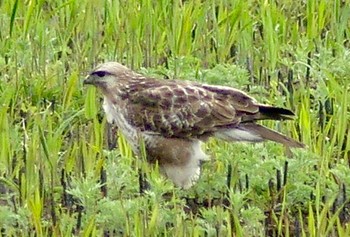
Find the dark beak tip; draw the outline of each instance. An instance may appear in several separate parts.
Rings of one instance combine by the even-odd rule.
[[[84,81],[83,80],[83,85],[89,85],[93,84],[93,82],[90,77],[86,77]]]

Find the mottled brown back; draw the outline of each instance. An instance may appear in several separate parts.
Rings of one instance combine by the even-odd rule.
[[[241,122],[263,119],[281,119],[285,117],[281,114],[294,115],[289,110],[259,105],[253,98],[238,90],[229,87],[215,86],[175,80],[160,80],[134,75],[133,79],[119,85],[119,90],[127,108],[125,117],[129,118],[131,124],[137,127],[142,131],[155,132],[167,137],[197,137],[208,136],[219,129],[235,127]],[[265,115],[269,111],[274,111],[273,116]]]

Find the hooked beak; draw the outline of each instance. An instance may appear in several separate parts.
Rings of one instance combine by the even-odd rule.
[[[95,83],[94,84],[95,81],[93,76],[89,75],[87,76],[86,77],[84,81],[83,80],[83,85],[94,85]]]

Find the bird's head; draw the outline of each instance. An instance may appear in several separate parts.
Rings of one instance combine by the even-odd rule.
[[[119,63],[115,62],[108,62],[101,64],[94,69],[85,79],[83,83],[84,85],[87,84],[93,85],[99,87],[104,88],[115,85],[117,82],[118,84],[118,79],[121,79],[125,77],[128,73],[132,73],[132,71],[126,67]]]

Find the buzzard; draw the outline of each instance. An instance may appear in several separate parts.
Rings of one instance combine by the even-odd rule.
[[[102,93],[104,97],[103,108],[106,114],[107,121],[116,125],[130,144],[134,153],[140,154],[140,137],[144,143],[148,161],[152,163],[158,162],[162,173],[176,185],[186,189],[192,186],[200,176],[200,162],[209,159],[201,148],[202,142],[211,136],[227,141],[241,141],[258,142],[269,140],[280,143],[288,147],[302,148],[303,144],[255,122],[259,120],[274,120],[291,119],[294,113],[287,109],[261,104],[240,90],[229,87],[204,84],[190,81],[172,80],[161,80],[144,76],[116,62],[107,62],[96,67],[84,80],[84,84],[90,84],[96,86]]]

